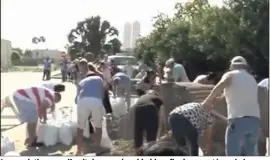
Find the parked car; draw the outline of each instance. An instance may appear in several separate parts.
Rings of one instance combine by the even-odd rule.
[[[137,60],[134,56],[122,55],[111,55],[113,56],[108,56],[109,63],[112,59],[114,62],[117,66],[117,67],[123,71],[123,70],[127,63],[128,63],[133,67],[134,71],[132,78],[135,77],[135,76],[138,72],[138,65],[139,65]]]

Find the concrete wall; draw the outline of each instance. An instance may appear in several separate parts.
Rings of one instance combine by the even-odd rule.
[[[38,50],[33,50],[32,53],[32,58],[37,59],[42,58],[49,57],[55,60],[56,61],[60,60],[62,59],[61,54],[61,52],[57,50],[52,50],[40,49],[36,49]]]
[[[10,63],[11,57],[10,59],[12,52],[12,48],[11,41],[7,40],[1,39],[1,67],[4,69],[9,68],[7,67],[11,64]]]

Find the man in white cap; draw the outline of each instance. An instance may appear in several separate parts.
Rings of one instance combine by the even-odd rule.
[[[221,79],[218,83],[213,89],[207,98],[202,102],[202,106],[207,109],[211,109],[216,98],[218,98],[222,93],[223,90],[227,105],[227,116],[228,121],[225,138],[226,140],[226,156],[241,156],[242,152],[242,147],[244,147],[245,153],[243,153],[247,156],[258,156],[258,150],[257,143],[259,139],[260,133],[260,111],[257,94],[258,94],[257,84],[255,78],[251,74],[247,72],[248,65],[245,58],[238,56],[231,59],[230,71],[224,74]]]

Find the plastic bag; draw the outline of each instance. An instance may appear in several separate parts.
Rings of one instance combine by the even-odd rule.
[[[131,106],[135,105],[139,98],[130,98],[131,100]]]
[[[9,151],[11,152],[7,152],[6,154],[3,155],[6,156],[20,156],[20,154],[14,151]]]
[[[14,151],[15,151],[15,146],[14,142],[7,137],[3,136],[1,136],[1,156],[2,156],[9,152]]]
[[[106,148],[111,149],[113,148],[113,144],[109,136],[108,137],[107,126],[107,122],[106,118],[103,118],[102,127],[102,137],[100,146]]]
[[[58,134],[59,138],[59,142],[63,144],[68,146],[72,144],[74,138],[73,134],[74,135],[72,128],[72,126],[71,122],[63,122],[60,128],[58,133],[60,134]]]
[[[59,122],[55,120],[49,120],[48,119],[47,124],[40,124],[37,131],[37,142],[41,142],[45,144],[46,147],[55,145],[59,141],[58,137],[58,133],[59,129],[61,126],[61,122]]]
[[[85,156],[89,156],[87,157],[96,156],[96,153],[89,153],[87,154],[83,155]]]
[[[127,106],[125,102],[124,98],[116,97],[118,98],[110,98],[111,106],[112,106],[113,114],[116,117],[120,117],[126,114],[127,110]]]

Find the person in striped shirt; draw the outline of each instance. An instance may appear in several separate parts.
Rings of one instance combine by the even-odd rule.
[[[23,123],[27,123],[27,132],[29,136],[24,143],[29,145],[30,146],[37,146],[38,144],[36,141],[36,131],[38,120],[39,119],[41,123],[46,123],[47,117],[46,113],[46,109],[50,108],[52,112],[53,111],[55,106],[55,103],[58,103],[61,99],[61,94],[40,86],[35,86],[37,87],[30,87],[21,89],[17,89],[13,94],[13,99],[17,109],[19,115],[19,120]]]

